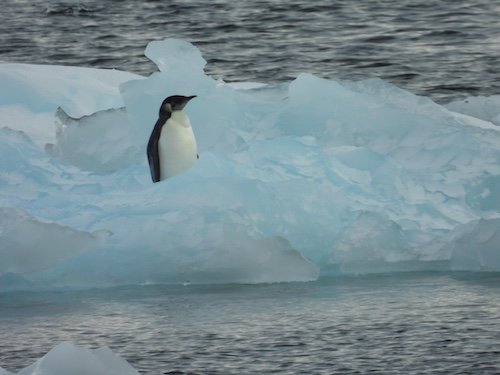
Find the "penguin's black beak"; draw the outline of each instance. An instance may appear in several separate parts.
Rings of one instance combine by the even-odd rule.
[[[188,96],[184,97],[184,99],[181,105],[181,110],[185,107],[190,100],[196,97],[196,95],[192,95],[194,96]]]

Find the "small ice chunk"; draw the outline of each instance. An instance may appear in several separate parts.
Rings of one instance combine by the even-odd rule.
[[[149,43],[145,51],[145,55],[156,64],[161,72],[168,70],[175,71],[190,71],[203,70],[206,64],[206,60],[202,56],[200,50],[190,43],[179,39],[170,38],[160,41],[154,41]]]
[[[52,349],[43,357],[30,366],[23,369],[16,375],[118,375],[139,375],[139,372],[129,365],[127,361],[113,353],[108,347],[93,350],[80,348],[69,342],[63,342]]]

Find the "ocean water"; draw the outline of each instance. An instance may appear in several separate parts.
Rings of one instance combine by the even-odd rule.
[[[108,346],[143,374],[241,374],[296,373],[470,374],[500,373],[500,275],[496,273],[440,273],[410,273],[324,278],[315,282],[248,285],[123,286],[119,288],[72,291],[22,292],[0,292],[0,366],[15,372],[42,356],[61,341],[71,341],[84,347]],[[467,96],[500,94],[500,3],[493,1],[332,1],[258,1],[254,2],[208,1],[81,1],[3,0],[0,15],[0,61],[112,68],[148,75],[157,69],[143,54],[148,42],[171,37],[186,39],[200,48],[208,62],[206,73],[230,81],[286,82],[305,71],[322,77],[355,80],[375,76],[441,103]]]
[[[75,292],[20,293],[2,295],[0,303],[0,362],[5,369],[17,370],[45,354],[56,343],[69,340],[87,347],[107,345],[143,374],[367,374],[494,374],[500,372],[500,276],[496,274],[457,273],[453,274],[412,273],[326,279],[310,283],[201,286],[143,286]]]
[[[396,0],[362,1],[337,0],[333,1],[274,0],[245,2],[225,0],[121,1],[103,0],[3,0],[0,15],[0,61],[70,65],[119,69],[146,75],[157,69],[142,53],[148,42],[169,37],[183,38],[199,47],[208,62],[207,74],[229,81],[281,82],[291,80],[303,71],[329,78],[356,79],[379,77],[417,94],[428,96],[441,103],[469,95],[491,95],[500,93],[500,25],[498,18],[500,2],[487,0],[457,1]]]

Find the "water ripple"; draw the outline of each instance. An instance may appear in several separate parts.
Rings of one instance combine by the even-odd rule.
[[[347,374],[362,373],[409,374],[498,373],[500,369],[498,358],[500,351],[499,276],[475,274],[406,274],[323,280],[313,283],[245,286],[241,285],[170,287],[154,286],[122,288],[78,292],[3,294],[0,299],[0,364],[7,369],[17,370],[43,355],[47,349],[64,340],[70,340],[81,345],[94,347],[105,345],[124,357],[143,374],[190,374],[305,373],[323,374],[340,373]]]
[[[323,77],[349,79],[359,79],[376,76],[419,94],[430,96],[441,102],[468,95],[488,95],[500,93],[500,55],[498,45],[500,26],[496,19],[500,9],[498,3],[487,0],[476,0],[465,3],[448,0],[433,3],[422,0],[386,0],[375,2],[330,1],[322,0],[313,3],[295,0],[244,2],[194,0],[156,1],[66,0],[3,0],[0,16],[0,34],[9,36],[0,40],[0,60],[10,62],[44,63],[120,69],[147,75],[156,69],[142,54],[149,41],[172,37],[183,38],[199,46],[208,62],[207,73],[231,81],[282,82],[295,77],[301,72],[310,72]]]

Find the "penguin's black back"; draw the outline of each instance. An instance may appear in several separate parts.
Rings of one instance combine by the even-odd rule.
[[[147,147],[147,153],[150,170],[152,179],[154,183],[159,182],[161,177],[160,174],[160,165],[159,150],[158,146],[162,128],[163,126],[171,116],[171,112],[163,112],[157,121],[150,136]]]

